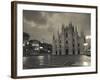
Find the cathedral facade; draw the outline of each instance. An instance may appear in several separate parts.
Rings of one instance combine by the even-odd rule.
[[[85,41],[85,36],[83,32],[79,33],[76,26],[75,27],[72,23],[68,23],[70,24],[66,26],[64,25],[62,25],[60,33],[58,29],[56,37],[54,33],[53,35],[52,46],[52,55],[73,55],[84,54],[84,45],[83,45]]]

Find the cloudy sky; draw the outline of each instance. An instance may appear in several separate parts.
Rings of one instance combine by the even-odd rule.
[[[90,16],[91,18],[90,14],[82,13],[71,13],[67,12],[65,13],[61,12],[63,13],[59,12],[50,12],[36,11],[24,10],[23,13],[23,31],[29,33],[30,37],[30,39],[34,39],[47,42],[48,43],[52,43],[52,38],[53,32],[57,32],[58,28],[60,32],[62,24],[67,25],[68,25],[71,21],[73,25],[78,27],[78,32],[80,33],[82,30],[85,34],[86,35],[90,35]]]

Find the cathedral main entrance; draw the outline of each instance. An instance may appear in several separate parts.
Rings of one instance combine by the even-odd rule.
[[[68,49],[66,49],[66,55],[68,55]]]

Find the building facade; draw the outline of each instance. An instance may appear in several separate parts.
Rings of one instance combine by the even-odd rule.
[[[61,30],[59,33],[59,29],[58,29],[56,37],[54,33],[53,35],[52,46],[52,55],[74,55],[72,54],[76,55],[79,54],[84,54],[84,45],[83,45],[85,41],[85,36],[83,32],[79,33],[76,26],[75,27],[72,23],[68,23],[70,24],[66,26],[64,25],[62,25]]]

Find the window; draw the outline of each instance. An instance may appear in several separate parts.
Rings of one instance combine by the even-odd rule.
[[[57,56],[57,52],[56,50],[56,54]]]
[[[73,54],[75,54],[75,50],[73,50]]]
[[[74,45],[73,43],[73,47],[74,49]]]
[[[80,54],[80,50],[78,48],[78,54]]]
[[[79,42],[78,44],[78,48],[80,46]]]
[[[66,39],[66,44],[68,44],[68,41]]]
[[[66,37],[68,37],[68,33],[66,31]]]

